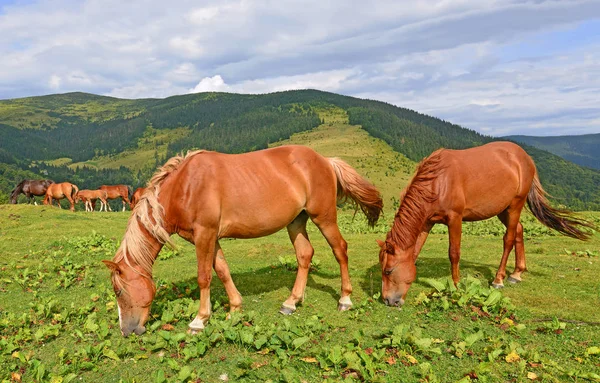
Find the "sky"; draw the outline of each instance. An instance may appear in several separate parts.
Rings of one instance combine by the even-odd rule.
[[[160,98],[181,94],[210,91],[260,93],[309,88],[382,101],[432,115],[491,136],[518,134],[545,136],[554,135],[600,133],[600,1],[578,0],[458,0],[424,1],[285,0],[267,1],[237,0],[200,1],[74,0],[0,0],[0,99],[79,91],[123,98]]]

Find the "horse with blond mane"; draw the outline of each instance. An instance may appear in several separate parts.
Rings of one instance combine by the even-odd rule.
[[[432,227],[437,223],[447,224],[449,235],[449,255],[452,276],[455,286],[459,281],[459,268],[462,221],[478,221],[497,216],[506,227],[501,262],[492,285],[501,289],[506,273],[506,264],[510,253],[515,247],[515,270],[507,280],[512,283],[520,282],[522,273],[526,270],[523,229],[520,219],[521,212],[526,202],[534,216],[543,224],[567,236],[582,240],[586,239],[591,235],[584,228],[595,229],[591,223],[573,216],[571,212],[551,207],[540,183],[535,165],[531,157],[519,146],[510,142],[494,142],[482,146],[464,150],[454,150],[442,149],[435,152],[421,162],[412,180],[401,195],[401,203],[385,241],[378,241],[380,248],[379,260],[382,268],[382,297],[387,305],[402,305],[410,285],[416,278],[415,262]]]
[[[192,332],[201,331],[211,314],[210,287],[213,266],[228,295],[231,312],[241,308],[242,298],[233,282],[219,242],[220,238],[254,238],[272,234],[285,227],[296,252],[298,267],[296,279],[291,294],[282,305],[280,312],[290,314],[296,310],[296,304],[303,300],[310,265],[314,250],[308,239],[306,225],[309,218],[319,229],[328,242],[340,266],[341,278],[341,297],[338,304],[338,310],[348,310],[352,304],[350,296],[352,290],[348,269],[347,245],[338,228],[336,204],[339,198],[349,198],[358,204],[373,226],[378,219],[382,208],[382,199],[376,188],[363,178],[349,165],[337,158],[324,158],[309,148],[301,146],[284,146],[243,154],[226,154],[204,151],[198,151],[171,158],[152,178],[130,217],[124,238],[112,261],[103,261],[111,271],[111,279],[117,298],[121,331],[124,336],[143,333],[155,292],[152,276],[153,263],[164,244],[170,242],[170,235],[175,233],[195,245],[198,269],[198,283],[200,290],[200,305],[197,317],[188,325]]]
[[[52,205],[53,199],[56,199],[58,204],[59,208],[62,208],[58,200],[66,198],[70,204],[70,210],[74,212],[74,197],[79,190],[77,186],[71,183],[67,182],[61,183],[54,183],[49,185],[46,191],[46,195],[43,202],[44,205]]]

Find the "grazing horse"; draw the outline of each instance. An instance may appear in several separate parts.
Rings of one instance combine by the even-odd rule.
[[[232,312],[241,308],[242,298],[233,282],[219,242],[220,238],[255,238],[272,234],[285,227],[296,252],[298,269],[295,283],[290,296],[282,305],[280,312],[288,315],[295,311],[297,303],[303,300],[310,265],[314,250],[308,239],[306,225],[309,218],[319,229],[328,242],[340,266],[341,278],[341,295],[338,306],[339,311],[351,308],[350,294],[352,290],[348,269],[347,244],[338,230],[336,203],[339,198],[349,198],[359,205],[372,226],[378,220],[382,207],[382,199],[376,188],[364,179],[351,167],[340,159],[323,157],[306,146],[283,146],[244,154],[226,154],[204,151],[198,151],[171,158],[152,178],[130,217],[124,238],[112,261],[103,261],[111,271],[112,284],[117,296],[121,333],[126,336],[133,332],[139,335],[145,331],[144,325],[156,290],[151,276],[153,264],[162,246],[170,241],[170,235],[176,233],[196,246],[200,305],[197,317],[189,324],[190,332],[201,331],[211,314],[210,289],[213,267],[226,288]]]
[[[94,211],[95,207],[95,203],[98,198],[101,202],[100,211],[107,211],[107,195],[106,191],[100,190],[79,190],[75,195],[74,200],[76,203],[80,201],[84,202],[85,206],[86,212],[90,211],[90,212]]]
[[[107,195],[108,195],[108,199],[114,199],[121,198],[122,202],[122,211],[125,211],[126,202],[129,206],[130,202],[129,197],[131,194],[131,187],[127,185],[103,185],[98,189],[106,191]],[[111,212],[112,210],[110,204],[108,207]]]
[[[523,241],[523,228],[520,222],[521,212],[526,202],[534,216],[543,224],[567,236],[583,240],[591,235],[582,228],[594,229],[593,224],[572,216],[570,211],[552,208],[540,183],[534,162],[522,148],[512,142],[494,142],[482,146],[464,150],[438,150],[420,163],[415,175],[401,196],[401,203],[385,242],[378,240],[380,248],[379,260],[382,268],[382,297],[387,305],[402,305],[409,287],[416,277],[415,262],[432,227],[437,223],[447,224],[449,235],[449,255],[452,276],[455,286],[459,281],[459,265],[462,222],[482,220],[497,216],[506,227],[503,252],[499,268],[492,284],[495,288],[501,288],[506,274],[506,264],[510,252],[515,248],[515,270],[507,280],[512,283],[520,282],[522,273],[526,270],[525,253]]]
[[[134,192],[131,198],[130,205],[130,209],[132,210],[139,201],[146,189],[145,187],[138,187]]]
[[[35,200],[35,196],[45,196],[47,188],[51,184],[55,182],[51,180],[27,180],[27,179],[20,182],[11,193],[10,200],[12,204],[16,204],[18,196],[22,193],[30,200],[27,202],[31,203],[32,202],[37,205],[37,203]]]
[[[70,205],[70,210],[74,212],[74,197],[79,190],[77,186],[68,182],[64,182],[62,183],[54,183],[48,186],[46,193],[44,201],[43,200],[44,205],[52,205],[53,199],[59,200],[65,198],[69,201]],[[58,205],[61,209],[60,203]]]

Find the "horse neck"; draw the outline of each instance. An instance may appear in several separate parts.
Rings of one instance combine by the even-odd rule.
[[[117,256],[115,262],[124,262],[128,265],[147,277],[151,278],[153,265],[159,253],[164,245],[152,235],[139,223],[136,216],[132,215],[130,218],[127,229],[120,248]]]
[[[416,198],[410,196],[405,196],[395,216],[391,231],[388,234],[387,240],[401,249],[406,250],[416,245],[417,239],[428,221],[433,204],[424,198]]]

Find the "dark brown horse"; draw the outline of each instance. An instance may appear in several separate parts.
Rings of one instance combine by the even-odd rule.
[[[12,204],[16,204],[19,194],[24,193],[29,200],[29,203],[33,202],[37,205],[34,196],[45,196],[47,188],[51,184],[55,182],[51,180],[27,180],[27,179],[20,182],[11,193],[10,200]]]
[[[103,185],[98,189],[106,191],[109,199],[115,199],[120,198],[122,202],[122,211],[125,211],[126,204],[130,204],[129,196],[131,195],[131,187],[126,185]],[[112,210],[110,204],[108,207],[111,212]]]
[[[59,200],[65,198],[69,201],[70,205],[70,210],[74,212],[74,198],[79,189],[77,186],[68,182],[64,182],[62,183],[54,183],[48,186],[46,193],[44,201],[43,200],[44,205],[52,205],[53,199]],[[60,202],[58,205],[61,208]]]
[[[133,209],[137,203],[138,203],[146,189],[145,187],[138,187],[134,192],[131,198],[130,205],[130,207],[133,211]]]
[[[84,202],[85,206],[86,212],[93,212],[95,209],[95,203],[98,198],[101,202],[100,211],[107,211],[107,195],[106,191],[100,190],[79,190],[75,195],[74,201],[76,203],[80,201]]]
[[[556,209],[550,206],[539,180],[534,162],[522,148],[510,142],[495,142],[467,150],[438,150],[421,162],[415,175],[403,193],[401,203],[385,242],[378,241],[381,248],[379,259],[382,269],[382,297],[387,305],[401,305],[411,284],[416,278],[415,262],[431,228],[437,223],[447,224],[449,233],[449,256],[453,281],[456,285],[459,280],[459,265],[462,222],[482,220],[497,216],[506,227],[504,238],[504,248],[499,268],[493,282],[495,288],[503,287],[509,253],[515,247],[515,269],[507,281],[514,283],[521,282],[521,275],[526,269],[525,254],[523,240],[523,228],[520,222],[521,212],[526,202],[535,217],[546,226],[570,237],[586,240],[590,234],[580,228],[595,228],[589,222],[573,217],[569,211]]]
[[[146,191],[134,209],[121,245],[112,261],[103,261],[110,270],[119,309],[120,328],[124,336],[144,333],[144,327],[155,292],[152,276],[153,263],[162,246],[170,241],[170,235],[176,233],[196,246],[200,306],[197,316],[189,325],[191,331],[202,330],[211,313],[210,288],[213,266],[228,294],[231,311],[241,309],[242,299],[233,282],[219,242],[220,238],[254,238],[269,235],[285,227],[296,251],[298,270],[296,280],[290,296],[283,304],[280,311],[285,314],[291,314],[303,298],[312,257],[314,252],[306,231],[306,223],[310,217],[327,240],[340,266],[342,284],[338,310],[347,310],[352,304],[350,297],[352,289],[348,271],[347,244],[338,230],[336,203],[338,198],[349,197],[359,205],[372,225],[378,220],[382,207],[382,200],[377,189],[364,179],[351,167],[339,159],[323,157],[309,148],[301,146],[284,146],[255,152],[235,155],[200,151],[172,158],[153,176]]]

